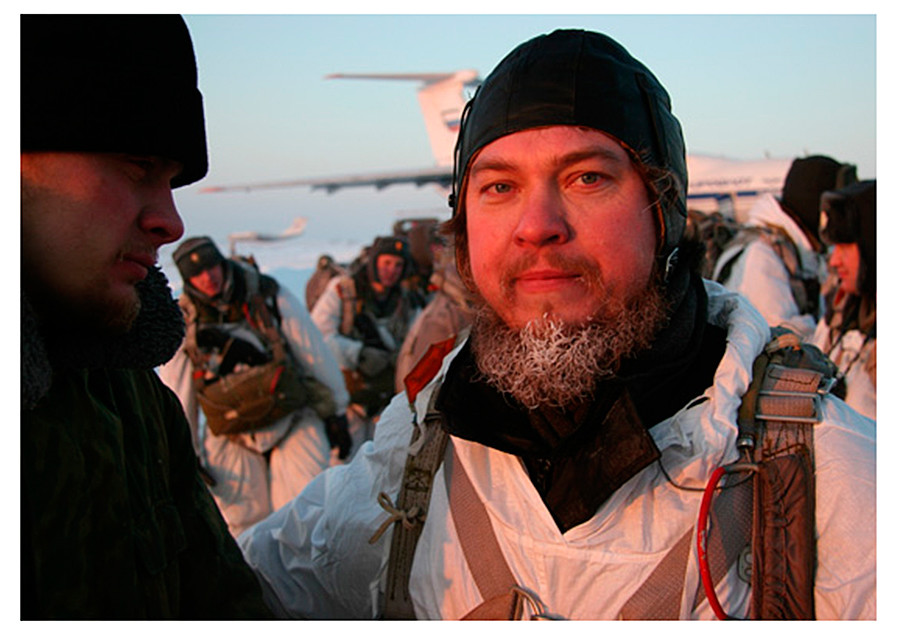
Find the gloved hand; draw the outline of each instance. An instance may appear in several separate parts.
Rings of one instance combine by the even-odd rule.
[[[338,458],[342,460],[348,457],[352,445],[352,441],[348,429],[348,421],[345,414],[329,416],[325,421],[326,434],[332,449],[338,448]]]
[[[391,356],[388,351],[378,348],[366,346],[360,350],[357,368],[362,375],[367,378],[375,377],[385,370],[391,362]]]

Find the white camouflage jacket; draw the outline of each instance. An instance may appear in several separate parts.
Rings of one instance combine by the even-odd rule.
[[[518,584],[536,593],[550,614],[570,619],[613,619],[680,537],[696,526],[702,493],[675,488],[673,484],[703,488],[717,466],[735,460],[736,412],[749,383],[752,363],[769,338],[769,327],[745,299],[707,281],[710,323],[727,328],[727,348],[710,389],[650,431],[672,483],[654,463],[631,478],[587,521],[561,534],[517,457],[451,436],[450,441],[485,506],[502,552]],[[415,417],[422,424],[431,392],[435,391],[457,350],[449,354],[436,378],[417,397],[412,409],[403,394],[397,395],[381,417],[374,441],[367,443],[350,464],[322,472],[295,500],[238,538],[246,559],[262,580],[269,604],[283,615],[296,617],[374,619],[381,613],[391,532],[370,545],[369,539],[388,516],[377,500],[382,491],[396,502]],[[862,418],[839,399],[828,397],[823,403],[822,422],[815,427],[817,545],[818,551],[815,602],[818,618],[875,618],[875,424]],[[435,476],[430,507],[412,566],[410,592],[419,619],[458,619],[482,602],[459,543],[448,504],[442,467]],[[733,616],[744,617],[749,603],[749,586],[732,569],[717,589],[722,605]],[[694,548],[686,575],[681,618],[710,619],[714,616],[706,600],[693,611],[693,593],[699,578]]]
[[[798,334],[804,340],[808,340],[814,332],[817,319],[809,314],[801,314],[791,290],[789,273],[777,253],[765,240],[759,239],[744,247],[743,245],[726,248],[719,257],[712,279],[718,279],[719,270],[733,258],[735,252],[743,251],[733,264],[729,278],[723,282],[728,290],[741,293],[756,307],[770,326],[783,326]],[[747,224],[760,226],[769,224],[783,228],[796,246],[799,252],[802,271],[811,276],[820,274],[821,264],[808,239],[793,219],[783,212],[777,200],[770,193],[759,197],[748,213]]]

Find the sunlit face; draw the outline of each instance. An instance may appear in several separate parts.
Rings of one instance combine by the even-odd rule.
[[[657,238],[656,226],[645,183],[619,142],[598,131],[568,126],[555,126],[518,132],[501,138],[484,147],[471,162],[465,196],[469,265],[478,292],[510,327],[517,328],[546,313],[577,325],[602,315],[609,302],[628,303],[647,288],[652,271]]]
[[[836,243],[833,248],[829,261],[830,268],[834,269],[840,279],[839,287],[844,292],[850,294],[859,294],[860,255],[857,243]]]
[[[157,260],[157,250],[162,245],[176,240],[183,234],[183,225],[174,204],[169,182],[182,169],[179,163],[154,157],[107,153],[28,152],[21,154],[22,224],[22,251],[23,285],[35,302],[89,322],[96,327],[121,331],[128,329],[141,305],[134,285],[144,279]]]
[[[379,254],[376,260],[376,265],[379,281],[386,289],[398,284],[403,274],[405,262],[403,258],[396,255],[388,254]]]
[[[202,293],[209,297],[214,297],[222,292],[224,281],[224,271],[221,263],[203,271],[199,274],[189,278],[189,280],[192,286]]]

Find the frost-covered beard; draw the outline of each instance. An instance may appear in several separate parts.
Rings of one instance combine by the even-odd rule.
[[[573,325],[549,314],[532,320],[520,329],[512,329],[482,300],[473,321],[471,344],[475,360],[483,379],[499,391],[510,396],[528,409],[543,407],[565,409],[573,407],[581,400],[591,395],[598,381],[615,373],[623,358],[647,349],[666,320],[667,310],[663,294],[656,285],[650,284],[646,291],[631,302],[612,309],[607,306],[602,317],[595,317],[583,324]]]

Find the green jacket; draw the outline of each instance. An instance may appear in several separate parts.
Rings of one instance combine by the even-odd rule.
[[[179,400],[159,380],[150,366],[132,351],[121,361],[128,348],[119,348],[116,356],[102,355],[111,364],[100,368],[81,339],[77,356],[57,346],[39,321],[30,322],[30,307],[23,297],[21,449],[21,590],[23,618],[100,619],[188,618],[269,618],[257,580],[246,564],[200,476],[188,428]],[[72,365],[81,358],[88,362],[84,367]]]

